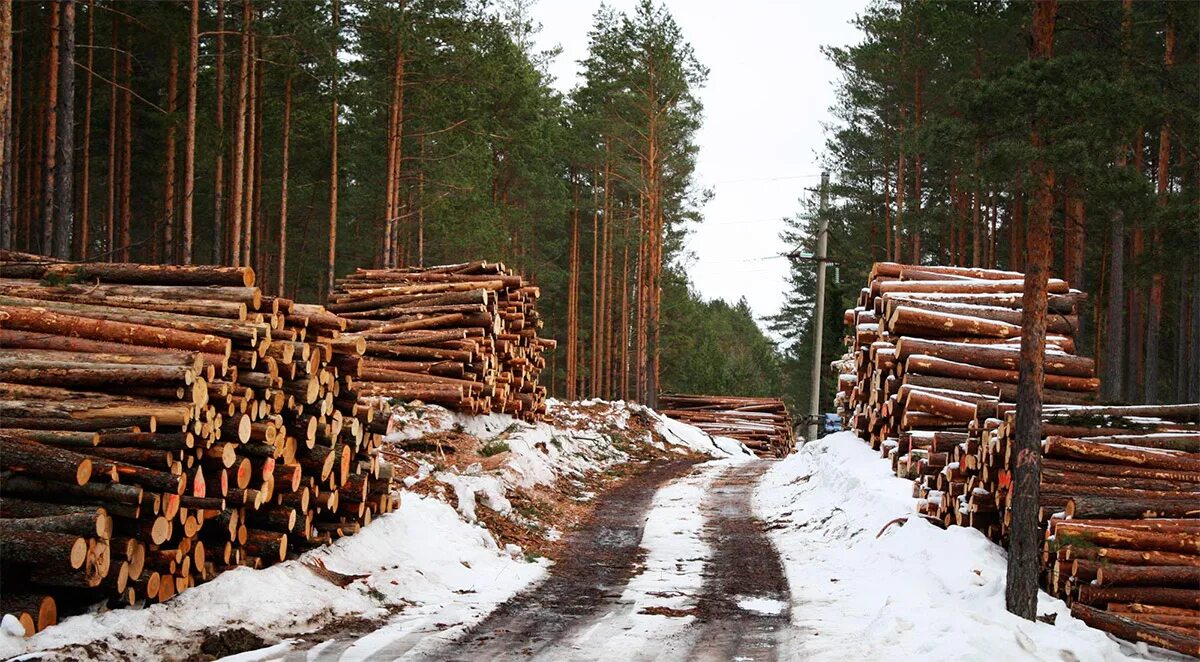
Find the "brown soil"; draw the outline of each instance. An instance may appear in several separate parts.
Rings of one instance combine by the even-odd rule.
[[[605,493],[595,502],[593,511],[580,528],[568,535],[562,547],[571,553],[561,555],[547,580],[536,588],[507,602],[447,649],[437,653],[436,658],[442,660],[504,659],[546,651],[564,636],[591,617],[614,607],[622,587],[641,565],[640,543],[644,516],[657,489],[666,483],[687,473],[694,466],[695,460],[655,461]]]

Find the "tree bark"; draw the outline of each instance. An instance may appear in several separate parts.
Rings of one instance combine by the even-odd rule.
[[[13,98],[13,45],[12,30],[13,8],[11,2],[5,2],[0,8],[0,249],[10,249],[13,245],[13,212],[12,187],[13,171],[12,165],[14,130],[14,123],[12,118]]]
[[[41,216],[42,230],[37,252],[48,255],[54,255],[57,197],[55,193],[55,186],[58,182],[57,172],[58,130],[64,119],[58,99],[61,85],[59,79],[61,73],[59,62],[61,51],[63,3],[55,2],[50,5],[51,12],[49,37],[50,41],[47,53],[47,64],[48,76],[46,86],[46,122],[43,146],[43,169],[42,212]]]
[[[333,62],[331,117],[329,200],[328,227],[328,248],[327,255],[326,292],[332,292],[336,273],[338,191],[338,55],[340,44],[339,32],[340,26],[339,5],[338,0],[333,0],[333,21],[335,34],[332,54]]]
[[[120,221],[121,240],[120,253],[121,259],[126,262],[130,261],[132,238],[131,230],[132,218],[131,193],[132,183],[132,98],[133,72],[132,59],[133,39],[132,34],[127,34],[124,56],[124,73],[125,85],[122,95],[122,143],[121,164]]]
[[[1161,354],[1160,342],[1162,327],[1162,316],[1166,275],[1162,267],[1156,267],[1152,276],[1149,300],[1149,313],[1147,317],[1144,402],[1157,403],[1159,398],[1159,358]],[[1169,195],[1171,128],[1169,119],[1164,119],[1160,129],[1157,162],[1157,203],[1160,208],[1166,207]],[[1176,36],[1174,24],[1169,15],[1165,27],[1164,68],[1169,72],[1173,66]],[[1158,255],[1163,250],[1160,224],[1156,223],[1152,235],[1152,251]]]
[[[1040,135],[1039,121],[1035,119],[1030,134],[1030,142],[1035,153],[1030,174],[1035,187],[1029,218],[1028,251],[1023,302],[1024,319],[1021,338],[1020,378],[1018,383],[1015,446],[1010,467],[1013,481],[1009,551],[1007,572],[1006,605],[1008,611],[1029,620],[1036,619],[1040,552],[1040,529],[1039,520],[1041,455],[1041,418],[1043,394],[1050,230],[1053,201],[1054,172],[1042,159],[1043,141]],[[1035,0],[1032,27],[1031,60],[1049,60],[1052,56],[1057,0]]]
[[[70,259],[72,251],[72,232],[74,228],[74,166],[75,62],[74,58],[75,42],[75,0],[63,0],[61,14],[58,64],[59,68],[59,80],[58,103],[56,110],[58,127],[54,192],[56,200],[54,204],[55,218],[52,255],[60,259]]]
[[[292,76],[288,75],[285,84],[283,115],[281,168],[280,183],[281,191],[279,225],[278,230],[278,246],[276,296],[284,296],[284,291],[287,254],[288,190],[289,155],[290,137],[290,128],[292,101]]]
[[[175,116],[178,94],[178,47],[173,43],[170,51],[167,87],[167,103],[168,123],[166,133],[165,146],[163,198],[162,233],[161,242],[157,237],[152,243],[153,262],[157,263],[161,261],[170,262],[176,261],[174,248],[175,238],[174,226],[175,210],[177,131]],[[162,260],[157,259],[160,245],[162,249]]]
[[[225,73],[225,38],[224,34],[225,12],[225,0],[217,0],[216,7],[217,22],[216,27],[216,54],[215,71],[216,95],[215,124],[217,140],[214,169],[214,191],[213,230],[211,258],[212,263],[219,264],[223,263],[225,226],[224,221],[224,190],[225,186],[224,167],[224,150],[225,138],[224,123]]]
[[[193,260],[193,217],[194,201],[196,136],[199,54],[199,0],[192,0],[190,10],[189,36],[188,93],[188,103],[186,117],[184,163],[184,179],[182,221],[179,258],[182,264],[189,265]]]
[[[107,199],[105,221],[105,239],[104,254],[108,261],[115,261],[116,245],[117,182],[119,162],[117,157],[118,151],[117,141],[119,117],[118,97],[119,26],[120,22],[116,16],[112,17],[111,61],[109,112],[108,160],[106,178],[106,189]]]
[[[87,28],[86,61],[82,147],[80,187],[80,202],[75,233],[75,247],[74,254],[81,259],[86,259],[89,254],[90,229],[91,125],[93,97],[94,45],[94,19],[95,9],[94,0],[87,0]]]
[[[241,265],[243,224],[244,194],[246,155],[246,131],[249,93],[250,68],[252,64],[252,55],[250,47],[250,33],[252,17],[251,0],[243,0],[243,6],[241,30],[239,75],[237,104],[235,113],[231,179],[229,238],[229,261],[235,266]]]

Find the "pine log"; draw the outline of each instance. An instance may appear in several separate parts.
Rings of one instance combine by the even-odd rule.
[[[1193,493],[1189,495],[1179,494],[1181,498],[1161,499],[1147,499],[1114,497],[1093,495],[1073,497],[1067,501],[1065,511],[1068,518],[1146,518],[1169,517],[1200,517],[1200,494]]]
[[[0,437],[0,465],[3,469],[31,476],[65,481],[80,485],[88,483],[92,474],[92,461],[85,456],[59,448],[27,440]]]
[[[1074,603],[1071,608],[1072,615],[1093,627],[1107,631],[1120,638],[1132,641],[1141,641],[1186,655],[1200,657],[1200,637],[1188,636],[1136,621],[1118,614],[1102,611],[1081,603]]]

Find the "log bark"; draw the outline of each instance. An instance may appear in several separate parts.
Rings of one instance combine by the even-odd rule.
[[[1191,637],[1133,620],[1124,616],[1099,610],[1084,604],[1075,603],[1071,608],[1071,614],[1091,626],[1110,632],[1118,637],[1132,641],[1141,641],[1183,654],[1200,657],[1200,637]]]

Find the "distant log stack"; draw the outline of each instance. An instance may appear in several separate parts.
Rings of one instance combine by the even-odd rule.
[[[361,340],[342,335],[346,322],[322,308],[261,295],[250,268],[57,263],[26,255],[0,252],[0,540],[4,588],[0,611],[15,614],[31,633],[54,623],[60,611],[70,612],[107,598],[115,604],[142,604],[164,600],[233,566],[266,566],[351,532],[397,506],[391,495],[391,469],[377,454],[387,416],[375,414],[384,403],[360,400],[353,377],[364,349]]]
[[[504,412],[531,422],[545,414],[546,388],[537,381],[546,364],[545,351],[555,348],[555,340],[537,336],[543,323],[535,305],[541,291],[500,263],[475,262],[425,268],[361,269],[340,280],[329,298],[328,309],[347,320],[345,340],[363,344],[366,353],[355,376],[359,393],[400,400],[422,400],[468,413]]]
[[[1075,356],[1076,305],[1083,295],[1052,279],[1050,286],[1040,500],[1046,539],[1043,555],[1043,587],[1071,604],[1073,614],[1093,626],[1125,638],[1200,657],[1200,444],[1200,405],[1099,406],[1092,403],[1099,388],[1092,359]],[[1011,501],[1011,471],[1023,275],[1016,272],[878,263],[856,309],[846,311],[851,352],[832,364],[839,377],[838,407],[849,427],[889,459],[896,474],[913,480],[920,513],[947,525],[973,526],[999,544],[1007,544]]]
[[[711,435],[727,437],[740,441],[761,457],[783,457],[794,451],[795,439],[791,418],[783,401],[777,398],[668,394],[659,396],[659,413],[696,427]]]

